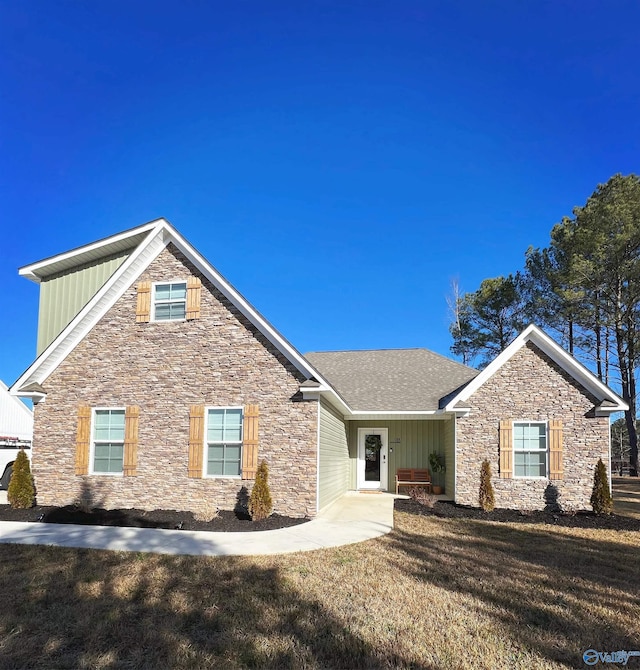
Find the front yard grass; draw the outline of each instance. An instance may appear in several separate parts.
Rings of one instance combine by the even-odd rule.
[[[639,532],[592,530],[431,517],[396,512],[396,530],[383,538],[341,548],[276,557],[226,558],[180,557],[10,545],[0,545],[2,599],[0,603],[0,668],[191,668],[195,667],[316,668],[529,668],[584,667],[582,653],[589,648],[604,651],[640,649],[640,536]]]
[[[631,517],[636,519],[640,519],[640,478],[634,477],[612,477],[612,491],[614,502],[614,513]]]

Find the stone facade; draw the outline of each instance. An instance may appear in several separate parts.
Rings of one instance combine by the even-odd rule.
[[[477,507],[481,463],[485,458],[490,460],[496,507],[523,509],[544,509],[549,502],[544,493],[550,484],[555,486],[559,495],[557,503],[564,510],[588,509],[596,463],[600,457],[609,466],[609,417],[595,417],[593,410],[598,401],[531,342],[523,347],[471,396],[468,403],[471,407],[469,416],[457,418],[456,485],[456,502]],[[499,479],[499,422],[503,419],[541,421],[560,418],[563,423],[563,480],[511,478]]]
[[[199,404],[216,407],[255,404],[259,407],[259,460],[265,459],[269,466],[271,491],[276,512],[293,516],[314,516],[316,508],[318,402],[300,400],[299,385],[305,379],[214,286],[204,278],[172,244],[147,269],[139,280],[162,281],[186,280],[190,275],[201,276],[201,318],[191,321],[136,323],[136,288],[133,284],[43,384],[47,394],[46,401],[36,406],[32,468],[37,488],[38,505],[63,505],[88,497],[95,506],[150,509],[162,508],[195,511],[214,505],[222,509],[233,509],[242,485],[250,490],[252,482],[234,478],[188,478],[189,406]],[[78,405],[97,407],[140,406],[137,476],[99,475],[75,476],[75,450]]]

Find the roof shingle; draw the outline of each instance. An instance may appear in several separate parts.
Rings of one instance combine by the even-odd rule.
[[[440,399],[468,382],[477,375],[478,371],[426,349],[418,349],[378,350],[318,352],[310,352],[304,356],[329,382],[353,410],[370,411],[426,411],[438,409]]]

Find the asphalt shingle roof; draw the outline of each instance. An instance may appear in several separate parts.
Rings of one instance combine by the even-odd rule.
[[[440,399],[467,383],[477,375],[478,371],[426,349],[392,349],[386,350],[311,352],[304,356],[327,380],[354,410],[375,411],[413,411],[438,409]]]

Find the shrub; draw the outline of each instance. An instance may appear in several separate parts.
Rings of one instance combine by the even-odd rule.
[[[429,493],[422,487],[414,487],[408,490],[408,495],[419,504],[431,509],[433,508],[436,501],[436,497],[430,493]]]
[[[21,448],[13,464],[13,470],[8,489],[7,498],[12,508],[26,509],[32,507],[35,502],[35,489],[30,469],[29,460],[24,450]]]
[[[257,469],[255,482],[250,495],[249,504],[249,512],[253,521],[265,519],[272,513],[272,500],[268,483],[268,467],[265,461],[262,461]]]
[[[595,468],[594,479],[594,483],[590,502],[594,512],[597,514],[610,514],[613,509],[613,502],[610,491],[606,467],[600,458]]]
[[[211,503],[206,503],[204,507],[198,511],[193,514],[195,520],[203,522],[209,522],[219,517],[219,511],[217,507]]]
[[[493,487],[491,481],[491,470],[489,461],[485,459],[482,464],[481,468],[479,494],[479,504],[482,509],[487,512],[494,510],[495,506]]]

